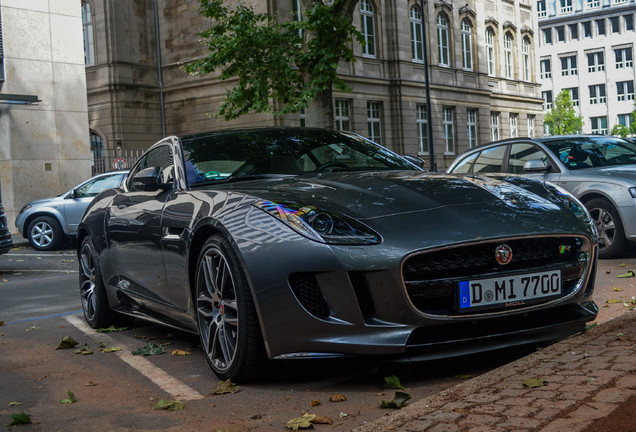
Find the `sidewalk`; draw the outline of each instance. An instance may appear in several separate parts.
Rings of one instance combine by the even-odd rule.
[[[548,347],[514,362],[409,405],[405,408],[354,429],[355,432],[385,431],[408,432],[490,432],[517,431],[576,432],[583,431],[596,420],[606,418],[636,393],[636,312],[627,312],[618,318]],[[620,431],[636,431],[636,414],[632,412],[626,422],[629,427]],[[529,389],[523,382],[529,379],[545,380],[545,385]],[[598,431],[619,430],[599,428]]]

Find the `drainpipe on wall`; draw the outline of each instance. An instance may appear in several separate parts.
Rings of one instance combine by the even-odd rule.
[[[165,117],[164,98],[163,85],[162,70],[161,47],[160,31],[159,18],[159,11],[158,0],[154,0],[154,8],[155,28],[156,48],[157,68],[158,82],[160,97],[160,110],[161,118],[162,138],[166,136],[166,124]]]

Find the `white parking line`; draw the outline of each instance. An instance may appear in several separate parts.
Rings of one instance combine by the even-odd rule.
[[[193,389],[154,365],[142,356],[133,356],[128,348],[115,353],[122,360],[127,363],[158,386],[163,390],[179,400],[197,400],[205,397],[197,391]],[[76,316],[68,316],[64,319],[94,340],[107,346],[121,345],[105,333],[98,333],[87,325],[82,319]]]
[[[75,257],[78,255],[74,253],[32,253],[28,254],[16,253],[7,252],[4,256],[15,256],[36,257],[67,257],[72,256],[70,257]]]

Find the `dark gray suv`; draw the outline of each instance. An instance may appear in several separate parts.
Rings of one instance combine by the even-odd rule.
[[[447,170],[448,173],[512,173],[542,179],[557,185],[570,192],[586,206],[594,221],[599,234],[599,257],[606,258],[621,256],[636,240],[636,143],[617,137],[597,135],[573,135],[538,138],[521,138],[499,141],[472,149],[458,157]]]
[[[6,213],[3,206],[0,201],[0,254],[3,254],[9,251],[13,247],[12,238],[8,227]]]

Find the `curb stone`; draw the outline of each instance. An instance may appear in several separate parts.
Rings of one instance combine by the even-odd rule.
[[[353,432],[393,431],[398,432],[513,431],[576,432],[581,431],[595,420],[609,415],[632,395],[636,394],[636,313],[627,312],[620,317],[556,343],[530,355],[462,383],[353,429]],[[527,389],[522,383],[528,378],[547,380],[546,386]]]

